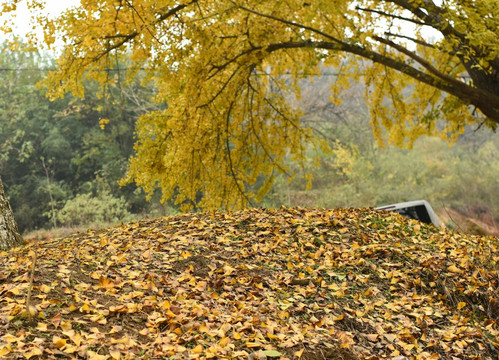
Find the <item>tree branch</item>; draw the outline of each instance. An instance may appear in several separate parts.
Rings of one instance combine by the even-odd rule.
[[[391,36],[399,38],[406,39],[420,45],[430,48],[436,49],[438,48],[434,45],[426,42],[409,36],[387,32],[383,33],[387,36]],[[455,55],[454,51],[453,53],[452,51],[451,55]]]
[[[239,5],[236,6],[243,10],[265,18],[268,18],[282,23],[310,31],[318,34],[322,36],[335,42],[342,43],[342,41],[320,30],[301,24],[291,21],[276,17],[276,16],[266,14],[258,12],[252,9],[247,8]],[[235,5],[237,4],[232,1]]]
[[[136,38],[140,33],[140,31],[134,31],[133,33],[126,35],[109,35],[104,37],[104,39],[122,38],[122,40],[116,43],[109,47],[103,52],[97,56],[92,59],[95,62],[99,61],[103,57],[110,53],[112,51],[119,48],[124,45],[128,42]],[[186,4],[177,5],[175,8],[169,9],[162,14],[160,14],[159,18],[154,22],[154,26],[155,25],[175,15],[182,10],[187,7],[197,2],[199,0],[193,0]]]
[[[495,104],[499,104],[499,96],[480,88],[474,87],[461,82],[444,74],[444,77],[436,77],[415,68],[405,63],[355,44],[337,43],[313,41],[309,41],[299,42],[289,42],[272,44],[267,47],[268,52],[277,51],[281,49],[302,48],[321,49],[337,51],[342,51],[360,56],[398,71],[428,85],[439,89],[477,106],[485,114],[494,121],[499,123],[499,110],[494,108]]]
[[[249,90],[247,96],[248,97],[247,101],[249,109],[250,129],[251,127],[252,132],[260,145],[265,154],[270,160],[273,165],[279,169],[280,172],[291,178],[291,176],[279,163],[275,161],[271,154],[268,152],[266,147],[257,132],[254,125],[253,108],[253,97],[257,90],[252,86],[250,78],[248,76],[247,81],[248,88],[251,90],[251,96]]]
[[[211,79],[212,78],[218,73],[229,65],[234,62],[241,57],[250,53],[254,51],[261,50],[262,50],[262,47],[252,47],[252,48],[245,50],[241,52],[224,63],[220,65],[213,65],[212,68],[217,70],[214,73],[209,76],[208,76],[207,80]]]
[[[313,48],[324,48],[330,50],[336,50],[349,52],[364,57],[373,61],[378,62],[428,84],[441,89],[452,94],[457,94],[453,87],[447,85],[439,82],[435,78],[412,67],[406,64],[367,49],[357,45],[346,43],[332,36],[317,29],[290,21],[271,15],[264,14],[251,9],[240,6],[238,7],[253,14],[267,18],[289,25],[311,31],[334,41],[335,44],[328,42],[315,42],[311,40],[304,42],[288,42],[269,45],[266,50],[270,52],[281,49],[286,48],[308,47]],[[417,61],[436,76],[460,88],[465,92],[481,91],[481,89],[474,88],[459,81],[440,72],[423,59],[399,45],[388,40],[378,37],[374,37],[375,40],[382,42],[392,47]],[[488,97],[494,95],[482,91],[482,96]],[[392,0],[395,2],[405,2],[405,0]],[[470,98],[471,93],[465,97]]]
[[[416,5],[414,1],[410,0],[383,0],[383,1],[395,4],[409,11],[424,21],[427,25],[432,27],[440,31],[444,35],[453,35],[457,37],[464,42],[466,39],[466,35],[456,30],[452,25],[447,22],[446,23],[441,15],[443,10],[435,5],[433,2],[426,1],[424,4],[428,6],[424,9],[428,12],[423,11],[421,5]]]
[[[374,13],[391,18],[409,22],[419,25],[424,26],[431,26],[431,25],[424,22],[418,21],[413,19],[392,14],[377,10],[365,8],[362,8],[357,6],[356,9],[357,10]]]
[[[127,5],[134,11],[142,22],[144,27],[146,28],[149,33],[157,42],[161,44],[161,42],[155,35],[151,30],[141,15],[129,0],[125,0]]]
[[[408,56],[420,64],[429,71],[429,72],[442,79],[459,87],[466,86],[467,85],[441,72],[424,59],[400,45],[393,42],[387,39],[382,38],[375,35],[374,39],[393,48],[402,53]]]

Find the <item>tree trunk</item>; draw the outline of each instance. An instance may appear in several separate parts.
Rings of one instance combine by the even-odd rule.
[[[13,212],[8,201],[4,191],[3,184],[0,178],[0,250],[7,250],[15,246],[23,244],[23,240],[19,232],[17,224],[14,218]]]

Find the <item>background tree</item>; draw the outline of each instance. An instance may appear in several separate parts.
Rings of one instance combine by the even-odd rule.
[[[11,208],[7,198],[6,197],[1,179],[0,180],[0,250],[5,250],[18,245],[22,244],[23,240],[19,233],[19,231]]]
[[[84,225],[91,226],[93,221],[99,222],[123,220],[128,211],[135,213],[152,213],[163,215],[157,203],[146,204],[144,197],[134,185],[120,188],[117,182],[125,174],[127,161],[133,150],[133,131],[136,117],[150,109],[157,109],[149,102],[154,89],[140,86],[140,79],[124,87],[116,71],[108,74],[118,83],[108,86],[100,98],[97,84],[88,81],[84,84],[88,94],[85,99],[76,99],[71,96],[52,102],[47,99],[43,90],[37,88],[36,84],[46,75],[46,69],[53,66],[53,60],[50,56],[34,52],[14,52],[4,45],[0,54],[0,91],[3,95],[0,99],[0,172],[7,196],[13,209],[21,233],[57,225],[79,225],[83,219],[89,222]],[[98,203],[101,209],[109,208],[109,215],[82,216],[70,220],[60,212],[88,197],[93,204]],[[127,200],[125,206],[119,199],[124,196]]]
[[[274,186],[261,204],[268,207],[293,206],[325,207],[329,208],[377,206],[418,199],[426,199],[431,203],[443,225],[465,228],[463,214],[469,221],[478,221],[481,227],[487,225],[492,233],[499,234],[499,205],[490,194],[499,193],[498,171],[499,163],[495,155],[499,149],[499,140],[495,134],[485,128],[467,127],[466,131],[451,148],[441,139],[434,137],[423,137],[417,140],[411,150],[403,149],[393,146],[382,148],[377,145],[369,127],[369,113],[362,99],[363,83],[352,83],[350,89],[342,91],[340,107],[329,101],[329,90],[336,77],[335,69],[324,68],[319,75],[300,82],[302,96],[299,100],[289,99],[291,103],[304,109],[306,114],[302,120],[328,142],[332,152],[327,156],[322,157],[315,167],[315,152],[310,147],[307,152],[307,171],[313,175],[313,188],[304,192],[304,185],[299,182],[288,183],[284,176],[277,176]],[[287,164],[295,171],[303,171],[287,159]]]
[[[289,92],[300,94],[297,81],[301,76],[316,73],[321,62],[338,68],[349,58],[333,88],[333,98],[348,85],[348,78],[365,80],[374,135],[397,145],[411,145],[422,134],[438,134],[452,139],[464,131],[466,124],[475,123],[495,128],[499,120],[497,2],[493,0],[478,1],[366,0],[261,2],[252,0],[132,1],[88,1],[54,21],[40,19],[45,31],[45,40],[50,46],[60,33],[67,45],[58,62],[58,70],[50,74],[45,82],[52,97],[57,98],[69,91],[78,96],[83,96],[83,78],[94,79],[105,85],[111,81],[105,70],[115,66],[120,58],[130,54],[134,70],[145,69],[158,88],[157,102],[170,104],[168,109],[150,112],[138,119],[136,155],[131,161],[127,181],[134,181],[151,194],[157,185],[162,189],[164,199],[175,198],[187,207],[196,199],[205,207],[244,206],[248,201],[259,200],[268,191],[276,173],[290,173],[283,160],[289,156],[299,162],[304,162],[305,142],[313,139],[312,132],[300,122],[300,112],[284,101]],[[436,127],[439,118],[448,120],[443,128]],[[433,30],[435,35],[427,35],[426,29]],[[285,73],[292,75],[291,79],[281,77]]]

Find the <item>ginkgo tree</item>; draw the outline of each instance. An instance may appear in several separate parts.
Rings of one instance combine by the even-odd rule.
[[[129,80],[142,70],[157,87],[156,101],[167,104],[168,108],[151,112],[137,119],[135,153],[123,183],[134,181],[150,194],[159,186],[165,200],[173,197],[187,208],[195,202],[204,208],[241,207],[262,197],[269,189],[276,173],[290,173],[286,160],[303,161],[307,143],[322,145],[300,121],[301,111],[289,105],[289,96],[300,96],[298,80],[318,73],[320,66],[332,66],[338,69],[338,75],[331,87],[331,100],[339,103],[342,89],[349,86],[349,81],[364,81],[373,130],[380,142],[409,147],[421,135],[437,135],[452,140],[471,124],[496,128],[499,122],[499,8],[497,0],[290,0],[284,1],[231,0],[82,0],[81,5],[65,12],[55,19],[39,17],[46,45],[50,47],[61,40],[65,45],[57,63],[57,69],[49,74],[44,82],[50,97],[56,99],[69,92],[83,97],[83,79],[94,79],[104,86],[115,78],[108,73],[126,57],[131,63],[125,74]],[[11,11],[20,0],[12,0],[4,5],[3,12]],[[37,0],[27,0],[32,10],[41,6]]]

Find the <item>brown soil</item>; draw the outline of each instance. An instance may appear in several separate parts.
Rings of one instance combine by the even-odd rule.
[[[464,214],[454,209],[444,208],[437,212],[437,215],[441,223],[441,225],[455,230],[462,233],[474,235],[491,235],[499,238],[499,221],[495,219],[487,213],[472,212],[467,214]]]

